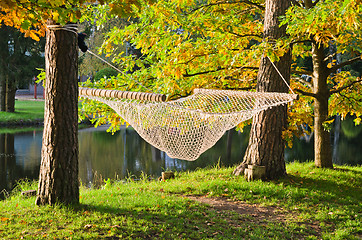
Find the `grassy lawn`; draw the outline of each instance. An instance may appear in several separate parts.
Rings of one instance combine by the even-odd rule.
[[[36,189],[36,183],[22,183],[12,196],[0,202],[0,238],[13,239],[171,239],[361,239],[362,235],[362,188],[362,167],[338,167],[334,170],[314,168],[312,163],[293,163],[287,165],[288,176],[278,181],[264,182],[259,181],[247,182],[243,177],[236,177],[231,174],[232,168],[215,167],[187,173],[176,173],[176,179],[168,180],[164,182],[143,180],[135,182],[130,179],[125,182],[107,182],[99,189],[88,189],[81,186],[80,204],[76,206],[44,206],[38,207],[34,205],[35,197],[25,198],[20,195],[21,190]],[[202,203],[201,199],[206,200],[209,204]]]
[[[0,124],[7,124],[28,123],[44,120],[44,101],[34,101],[28,100],[26,101],[16,100],[15,105],[15,113],[0,112]]]

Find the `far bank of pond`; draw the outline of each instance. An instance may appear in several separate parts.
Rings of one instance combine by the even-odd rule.
[[[213,165],[232,166],[241,162],[248,143],[249,132],[239,133],[235,131],[227,132],[217,144],[203,154],[195,161],[191,162],[170,158],[164,153],[148,144],[133,130],[124,128],[112,135],[106,132],[107,126],[96,128],[88,128],[79,130],[79,173],[82,184],[90,186],[103,178],[121,179],[131,176],[137,178],[142,174],[157,178],[163,170],[186,171]],[[38,179],[41,155],[42,129],[34,129],[34,130],[16,133],[0,133],[0,189],[11,190],[16,182],[21,178]],[[355,127],[352,123],[347,122],[342,124],[336,152],[335,164],[362,165],[362,126]],[[313,136],[306,136],[306,139],[295,139],[292,149],[286,148],[285,157],[287,162],[297,161],[307,161],[313,159]],[[228,155],[228,146],[232,147]]]

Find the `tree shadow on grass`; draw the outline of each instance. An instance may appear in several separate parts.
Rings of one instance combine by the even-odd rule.
[[[285,178],[281,180],[285,184],[295,188],[304,189],[313,194],[313,202],[328,203],[333,203],[341,205],[349,204],[354,205],[360,202],[362,198],[362,190],[360,186],[362,186],[362,175],[360,171],[347,169],[338,168],[334,170],[342,172],[336,178],[332,178],[331,176],[326,173],[316,173],[312,171],[307,175],[301,176],[298,174],[290,174]],[[294,199],[297,201],[303,201],[303,199]],[[348,174],[352,173],[353,177]],[[318,174],[318,177],[313,175]]]
[[[152,208],[144,207],[138,207],[135,209],[128,208],[121,206],[109,206],[102,204],[80,205],[75,209],[81,213],[86,211],[108,217],[93,223],[96,225],[102,224],[107,226],[104,232],[112,230],[115,236],[120,236],[133,238],[152,239],[178,239],[182,238],[191,239],[243,239],[247,238],[266,239],[272,238],[285,239],[289,239],[295,237],[292,230],[288,228],[284,222],[269,221],[268,219],[254,221],[253,216],[248,214],[244,215],[233,211],[219,211],[207,205],[184,199],[179,201],[174,205],[160,204],[163,206],[157,206]]]

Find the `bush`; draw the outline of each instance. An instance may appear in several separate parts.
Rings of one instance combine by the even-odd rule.
[[[101,78],[108,77],[106,78],[113,76],[117,76],[118,74],[118,73],[115,69],[108,67],[109,68],[105,68],[100,70],[95,74],[94,79],[95,82],[100,80]]]

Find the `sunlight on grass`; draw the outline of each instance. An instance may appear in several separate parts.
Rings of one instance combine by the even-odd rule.
[[[44,101],[23,101],[17,100],[15,103],[15,113],[0,112],[0,123],[10,123],[23,122],[23,123],[42,120],[44,117]]]
[[[36,189],[36,183],[23,182],[9,198],[1,202],[0,238],[65,238],[84,239],[88,238],[137,239],[151,238],[162,239],[358,239],[362,234],[361,220],[362,178],[362,167],[338,166],[335,170],[314,168],[312,163],[292,163],[287,165],[288,176],[280,180],[267,182],[258,181],[248,182],[242,177],[236,177],[231,174],[233,169],[217,167],[198,170],[194,172],[176,173],[176,179],[163,182],[149,181],[145,178],[136,182],[131,180],[109,182],[98,189],[81,188],[79,206],[50,206],[35,207],[35,197],[27,198],[21,197],[20,190]],[[274,216],[258,218],[256,212],[254,215],[238,213],[228,210],[219,210],[191,200],[187,197],[191,195],[218,198],[235,203],[240,202],[260,207],[278,209]]]

